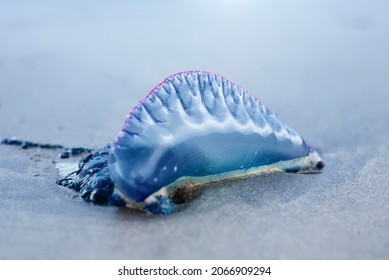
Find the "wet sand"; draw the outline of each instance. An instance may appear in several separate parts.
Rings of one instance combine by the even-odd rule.
[[[75,2],[60,7],[39,5],[19,7],[4,3],[0,13],[0,35],[4,40],[0,52],[0,138],[15,136],[27,140],[71,146],[99,147],[114,140],[131,108],[157,84],[172,73],[190,69],[200,69],[218,73],[242,86],[278,113],[280,119],[303,135],[307,142],[321,152],[326,166],[321,174],[309,175],[277,173],[214,186],[204,192],[179,213],[164,217],[154,217],[126,209],[93,205],[83,202],[74,191],[56,185],[58,152],[39,149],[24,150],[14,147],[0,146],[0,259],[389,259],[389,172],[388,119],[389,58],[387,52],[389,39],[384,35],[389,23],[384,11],[388,4],[351,5],[353,1],[327,4],[293,5],[287,1],[281,3],[289,7],[280,19],[279,6],[241,4],[238,9],[227,5],[214,7],[204,3],[192,7],[189,14],[184,4],[147,6],[143,4],[122,4],[115,6],[84,4],[74,11]]]

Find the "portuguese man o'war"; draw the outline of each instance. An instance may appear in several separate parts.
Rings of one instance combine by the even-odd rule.
[[[93,151],[79,162],[78,167],[65,175],[57,183],[79,191],[84,200],[102,204],[111,204],[133,208],[154,214],[169,214],[177,211],[192,193],[216,181],[234,179],[274,171],[297,172],[306,173],[319,171],[325,166],[318,153],[306,143],[298,133],[280,121],[275,113],[257,99],[235,84],[216,74],[200,71],[188,71],[172,75],[159,84],[130,111],[121,130],[114,143]]]

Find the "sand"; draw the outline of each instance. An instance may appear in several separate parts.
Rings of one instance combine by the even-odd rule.
[[[171,73],[192,69],[200,69],[215,72],[241,85],[276,111],[281,119],[305,137],[306,141],[319,150],[327,166],[321,174],[310,175],[278,173],[216,185],[204,192],[179,213],[164,217],[149,216],[127,209],[94,205],[83,202],[74,191],[56,185],[58,152],[39,149],[23,150],[14,147],[0,146],[0,259],[389,259],[389,154],[388,101],[389,75],[388,38],[385,34],[389,21],[385,13],[389,6],[381,3],[356,4],[352,1],[293,4],[282,0],[283,7],[270,3],[243,3],[237,8],[234,4],[174,3],[149,5],[120,3],[108,6],[86,2],[80,6],[74,2],[63,3],[59,6],[30,4],[19,6],[13,3],[3,4],[0,10],[0,99],[0,138],[14,136],[28,140],[72,146],[100,147],[114,140],[131,108],[158,83]]]

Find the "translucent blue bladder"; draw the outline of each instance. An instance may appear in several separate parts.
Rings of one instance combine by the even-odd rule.
[[[322,169],[324,165],[318,153],[306,144],[299,134],[279,120],[274,112],[237,85],[218,75],[201,71],[190,71],[178,73],[167,78],[153,89],[144,99],[140,101],[128,115],[123,127],[111,148],[108,157],[109,174],[114,183],[115,189],[128,206],[154,213],[166,214],[177,211],[177,204],[174,199],[174,194],[180,189],[200,188],[210,182],[254,175],[269,171],[312,172]]]

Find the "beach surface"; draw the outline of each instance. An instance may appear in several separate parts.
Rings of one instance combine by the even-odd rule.
[[[56,163],[74,161],[79,158],[64,160],[58,157],[59,151],[36,149],[23,150],[17,147],[0,145],[0,259],[389,259],[389,253],[389,109],[389,38],[387,34],[389,4],[381,1],[359,2],[351,1],[320,1],[316,3],[227,1],[170,2],[147,4],[118,1],[110,5],[92,1],[54,3],[47,1],[25,2],[22,6],[12,2],[0,3],[0,138],[13,137],[37,142],[97,148],[114,141],[123,124],[126,115],[154,86],[173,73],[194,69],[214,72],[240,85],[278,113],[280,119],[301,134],[308,143],[320,152],[326,165],[322,173],[309,175],[277,173],[215,185],[204,191],[177,214],[166,216],[150,216],[129,209],[94,205],[81,200],[76,192],[54,184],[58,178]]]

